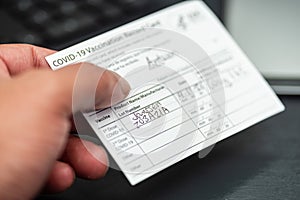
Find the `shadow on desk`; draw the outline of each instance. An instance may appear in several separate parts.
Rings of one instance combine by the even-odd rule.
[[[217,199],[227,200],[235,199],[239,200],[244,199],[299,199],[300,195],[300,114],[300,97],[281,97],[287,110],[283,113],[265,121],[219,143],[207,157],[200,159],[195,155],[188,158],[161,172],[149,179],[133,187],[127,181],[121,172],[113,170],[109,171],[105,178],[97,181],[89,181],[77,179],[75,183],[70,189],[63,193],[54,195],[47,195],[38,197],[39,200],[56,199],[129,199],[141,199],[145,200],[154,199],[206,199],[204,200]]]

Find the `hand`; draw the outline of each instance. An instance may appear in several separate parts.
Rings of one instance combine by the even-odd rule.
[[[91,80],[97,80],[99,74],[103,74],[96,88],[96,107],[105,107],[110,105],[113,90],[117,91],[117,102],[128,95],[130,88],[127,82],[115,73],[96,67],[91,64],[78,64],[55,71],[50,70],[44,57],[55,52],[54,51],[28,45],[0,45],[0,138],[0,156],[1,160],[0,167],[0,199],[29,199],[35,196],[44,187],[47,191],[56,192],[63,191],[73,183],[75,175],[85,178],[94,179],[102,177],[107,172],[107,156],[103,149],[90,142],[83,142],[77,138],[68,135],[71,127],[73,87],[81,66],[91,72],[83,81],[79,88],[76,111],[87,108],[86,101],[85,93],[96,84]],[[93,151],[93,156],[88,152],[84,145]]]

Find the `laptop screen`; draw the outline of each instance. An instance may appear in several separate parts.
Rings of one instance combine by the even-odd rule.
[[[225,23],[235,39],[250,58],[267,79],[275,80],[300,80],[300,14],[299,10],[300,6],[300,1],[296,0],[262,0],[226,0],[225,19]]]

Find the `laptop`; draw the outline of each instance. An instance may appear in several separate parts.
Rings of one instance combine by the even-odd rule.
[[[300,95],[300,59],[299,55],[300,49],[300,21],[299,23],[300,14],[299,10],[300,6],[300,1],[294,0],[279,1],[269,0],[260,1],[262,0],[226,0],[225,17],[225,24],[232,35],[239,44],[240,46],[269,82],[277,93],[277,94],[288,95]]]

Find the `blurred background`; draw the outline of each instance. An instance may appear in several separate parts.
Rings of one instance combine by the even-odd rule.
[[[0,18],[2,26],[0,33],[0,43],[11,43],[18,42],[35,44],[59,50],[83,40],[99,34],[111,29],[139,18],[153,12],[181,1],[183,0],[84,0],[79,1],[77,0],[0,0]],[[221,19],[222,7],[223,1],[215,0],[207,0],[206,2],[211,6]]]
[[[121,25],[183,0],[83,0],[79,1],[71,0],[0,0],[0,22],[2,26],[0,33],[0,43],[28,43],[59,50],[104,32]],[[206,0],[205,1],[222,21],[242,48],[258,68],[273,86],[278,94],[300,94],[300,61],[299,57],[300,47],[300,20],[300,1],[295,0]]]

